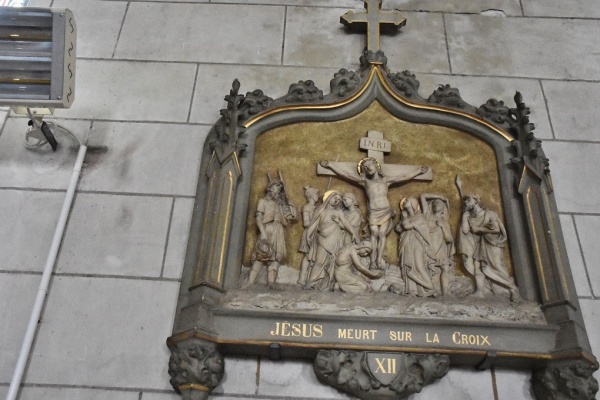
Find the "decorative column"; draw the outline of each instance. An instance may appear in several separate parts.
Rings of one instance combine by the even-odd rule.
[[[222,117],[213,128],[208,139],[212,154],[205,173],[208,180],[203,212],[202,231],[196,265],[193,285],[206,285],[223,291],[227,251],[230,238],[234,204],[238,181],[242,174],[239,159],[240,154],[244,151],[246,146],[239,141],[239,137],[243,132],[243,128],[238,126],[238,108],[245,96],[237,94],[241,84],[235,79],[230,94],[225,97],[227,104],[227,109],[220,110]]]
[[[515,95],[516,108],[510,110],[517,139],[512,142],[517,154],[512,160],[520,177],[517,183],[518,192],[523,196],[526,216],[533,248],[534,261],[536,266],[542,305],[546,307],[568,304],[575,309],[577,302],[574,288],[569,280],[567,271],[568,261],[565,250],[561,246],[564,242],[558,219],[548,161],[543,152],[540,140],[536,139],[533,133],[534,125],[529,122],[529,110],[522,101],[521,93]]]

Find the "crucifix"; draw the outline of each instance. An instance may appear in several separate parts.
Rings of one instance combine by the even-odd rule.
[[[350,29],[360,31],[367,30],[367,51],[377,52],[380,48],[380,30],[392,31],[397,30],[406,24],[406,20],[397,10],[381,10],[382,0],[364,0],[366,12],[359,12],[349,11],[340,17],[340,22]]]
[[[371,254],[371,269],[384,269],[387,265],[384,257],[386,237],[392,231],[395,212],[391,206],[387,196],[389,187],[412,180],[421,181],[432,181],[432,175],[431,168],[424,166],[384,164],[384,154],[391,152],[391,143],[383,138],[383,133],[379,131],[368,131],[367,137],[361,137],[359,147],[363,150],[367,150],[367,157],[361,160],[356,164],[349,162],[339,162],[321,161],[317,166],[317,174],[339,177],[364,188],[368,202],[368,222],[373,250]]]

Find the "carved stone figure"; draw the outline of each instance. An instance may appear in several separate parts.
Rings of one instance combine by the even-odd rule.
[[[451,228],[448,221],[449,217],[449,202],[445,197],[433,194],[423,194],[420,199],[423,212],[426,217],[429,230],[429,245],[430,249],[429,254],[433,257],[430,261],[429,266],[430,271],[437,275],[439,268],[439,279],[432,279],[437,290],[439,283],[442,294],[448,294],[448,290],[453,276],[453,272],[455,248]]]
[[[361,212],[357,205],[356,198],[353,193],[347,193],[343,195],[344,213],[350,225],[354,228],[353,232],[345,232],[344,237],[344,245],[350,244],[352,241],[354,233],[359,236],[361,235],[361,229],[363,222],[363,217]]]
[[[256,213],[256,222],[259,232],[259,236],[252,255],[252,268],[249,274],[247,285],[254,284],[260,273],[263,266],[267,266],[267,281],[269,287],[273,287],[276,282],[279,266],[286,260],[285,229],[289,224],[297,220],[295,207],[289,202],[285,193],[285,188],[282,179],[269,180],[266,191],[266,195],[258,203]]]
[[[368,264],[364,266],[362,258],[367,257],[372,253],[372,245],[370,241],[364,241],[357,244],[351,243],[345,246],[337,252],[335,263],[335,269],[334,273],[337,286],[342,291],[352,293],[360,293],[372,291],[371,283],[365,277],[373,279],[377,279],[384,275],[384,270],[369,271]]]
[[[464,211],[459,232],[459,252],[462,256],[464,268],[475,277],[476,286],[473,296],[484,297],[484,288],[487,280],[506,287],[509,289],[511,301],[518,301],[521,297],[512,277],[508,273],[504,263],[503,249],[507,240],[507,236],[505,228],[497,214],[493,211],[482,207],[480,195],[475,194],[463,196]]]
[[[325,193],[323,200],[323,204],[316,209],[312,220],[309,226],[305,231],[302,239],[308,247],[315,246],[315,251],[310,253],[309,260],[314,262],[305,288],[309,289],[314,288],[321,290],[329,290],[333,288],[334,278],[335,257],[337,252],[343,245],[343,231],[352,232],[353,228],[346,218],[342,208],[342,197],[337,191],[333,190]],[[357,233],[353,233],[353,239],[356,244],[359,240]]]
[[[421,212],[418,201],[413,197],[404,198],[400,205],[402,212],[401,220],[396,227],[396,231],[400,234],[398,243],[399,263],[405,277],[405,293],[416,295],[422,297],[437,297],[439,293],[434,286],[429,268],[435,259],[431,252],[431,241],[428,220],[425,215]]]
[[[309,226],[312,219],[320,197],[318,189],[308,186],[304,186],[304,193],[307,203],[302,208],[302,218],[303,226],[306,230]],[[304,253],[304,256],[301,263],[301,269],[297,283],[301,285],[306,285],[309,271],[312,266],[311,258],[309,254],[311,251],[315,252],[315,247],[310,245],[312,244],[303,238],[300,243],[299,252]]]
[[[378,161],[370,156],[359,161],[356,172],[347,167],[346,163],[341,163],[325,161],[320,162],[321,167],[331,170],[336,175],[364,188],[368,199],[368,223],[371,234],[371,240],[374,245],[370,268],[377,268],[384,269],[386,265],[384,254],[386,238],[393,226],[393,220],[395,213],[387,197],[389,186],[410,180],[429,171],[429,167],[417,166],[396,166],[392,174],[384,175]]]

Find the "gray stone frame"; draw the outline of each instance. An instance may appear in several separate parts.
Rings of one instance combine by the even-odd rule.
[[[173,334],[167,341],[177,361],[193,342],[209,360],[222,360],[214,354],[254,354],[273,358],[304,357],[323,359],[323,351],[337,351],[347,365],[362,368],[367,377],[366,389],[337,387],[361,398],[393,397],[402,398],[444,375],[446,370],[419,377],[417,389],[404,392],[383,387],[377,377],[368,373],[365,361],[372,354],[395,356],[408,353],[422,358],[431,353],[438,365],[448,358],[450,364],[486,368],[494,365],[535,369],[534,382],[539,400],[552,393],[557,398],[593,399],[598,386],[591,374],[598,366],[589,345],[564,245],[548,164],[528,117],[529,111],[517,92],[514,108],[493,99],[476,108],[461,100],[458,90],[447,85],[439,87],[426,99],[418,94],[419,81],[410,72],[390,73],[384,53],[368,51],[362,56],[360,71],[341,70],[332,78],[330,94],[324,95],[310,80],[291,85],[288,95],[274,101],[258,89],[243,96],[238,94],[239,82],[235,81],[228,97],[228,108],[210,132],[203,150],[202,161]],[[329,340],[285,340],[269,338],[260,328],[282,320],[327,324],[334,329],[348,323],[349,317],[337,315],[286,314],[280,311],[242,312],[222,308],[220,303],[225,294],[237,290],[242,263],[255,142],[260,134],[276,127],[299,122],[323,122],[343,120],[362,112],[376,100],[390,113],[405,121],[449,127],[466,133],[488,144],[496,155],[511,256],[521,297],[541,305],[547,325],[453,322],[363,316],[360,325],[382,329],[400,323],[410,323],[417,331],[426,332],[433,327],[441,332],[482,330],[498,339],[493,348],[438,346],[392,346],[382,342],[351,347]],[[222,361],[213,364],[213,372],[203,358],[204,370],[191,373],[182,372],[189,363],[173,368],[174,387],[187,398],[205,398],[215,385],[215,377],[222,376]],[[585,395],[568,393],[569,382],[575,379],[590,386]],[[325,384],[331,379],[315,364],[317,375]],[[552,385],[547,382],[553,376],[568,382]]]

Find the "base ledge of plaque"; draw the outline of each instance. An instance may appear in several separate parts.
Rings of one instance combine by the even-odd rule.
[[[322,350],[317,353],[314,363],[314,371],[319,380],[323,383],[364,400],[387,399],[403,399],[414,393],[419,393],[423,387],[445,376],[449,370],[450,360],[447,355],[429,354],[389,353],[367,352],[344,350]]]

